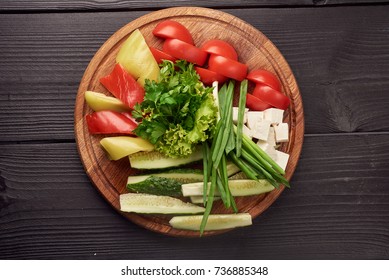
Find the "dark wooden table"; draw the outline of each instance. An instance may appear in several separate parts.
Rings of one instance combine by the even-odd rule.
[[[389,1],[331,0],[288,0],[165,1],[157,3],[149,0],[74,1],[0,0],[0,259],[389,259]],[[292,189],[286,190],[274,204],[249,227],[238,229],[223,235],[197,239],[173,238],[148,231],[133,224],[114,211],[93,187],[85,173],[77,152],[73,129],[73,117],[75,97],[82,74],[97,49],[120,27],[142,15],[161,8],[186,5],[211,7],[230,13],[250,23],[271,39],[284,55],[293,70],[303,96],[305,115],[305,139],[299,164],[292,180]]]

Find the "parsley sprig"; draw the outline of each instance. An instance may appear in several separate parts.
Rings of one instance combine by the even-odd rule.
[[[180,60],[175,63],[168,61],[164,61],[161,68],[158,82],[154,81],[146,81],[145,88],[145,97],[143,102],[135,106],[133,116],[141,122],[134,132],[139,136],[150,141],[155,146],[157,150],[169,156],[174,157],[186,156],[193,152],[195,145],[206,140],[210,135],[212,129],[216,121],[216,116],[217,108],[214,104],[212,98],[212,88],[206,87],[201,83],[193,65],[183,60]],[[207,108],[211,110],[203,110]]]

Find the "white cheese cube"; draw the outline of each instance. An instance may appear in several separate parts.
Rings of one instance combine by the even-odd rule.
[[[289,154],[276,150],[276,158],[275,160],[278,165],[284,170],[285,170],[289,159]]]
[[[236,107],[231,108],[233,109],[233,122],[236,124],[238,121],[238,115],[239,109],[240,108]],[[244,116],[243,121],[243,123],[247,123],[247,112],[250,110],[247,108],[245,108]]]
[[[265,140],[258,140],[257,143],[258,146],[263,149],[266,147],[266,143],[267,144],[272,147],[276,147],[276,143],[275,136],[274,127],[271,126],[269,130],[268,138],[265,142]]]
[[[283,122],[283,120],[284,110],[279,109],[275,108],[269,108],[264,111],[264,119],[265,119],[271,122],[272,125],[275,125]]]
[[[273,147],[277,146],[276,145],[275,130],[275,128],[274,127],[270,127],[269,133],[267,141],[267,143]]]
[[[275,136],[276,142],[280,143],[281,142],[288,142],[289,136],[288,138],[289,133],[288,124],[286,123],[281,123],[275,126],[274,127]]]
[[[255,124],[255,126],[252,130],[252,137],[256,139],[261,140],[267,141],[269,134],[271,122],[264,119]]]
[[[277,150],[273,147],[269,145],[269,147],[266,151],[267,154],[275,161],[277,160],[278,156],[277,154]]]
[[[265,150],[269,144],[267,141],[262,140],[258,140],[256,144],[263,150]]]
[[[277,158],[277,150],[271,145],[265,141],[259,140],[258,139],[257,145],[265,152],[266,152],[275,162]]]
[[[262,111],[250,111],[248,112],[247,113],[247,125],[250,129],[254,129],[256,123],[262,120],[263,120],[264,116],[264,112]]]
[[[242,132],[251,139],[252,137],[252,130],[250,129],[245,125],[243,125]]]

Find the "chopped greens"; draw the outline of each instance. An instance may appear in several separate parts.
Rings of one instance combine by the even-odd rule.
[[[203,145],[204,178],[207,178],[203,186],[203,202],[206,209],[203,215],[200,227],[200,235],[204,233],[208,218],[211,212],[215,191],[218,191],[226,208],[232,208],[233,212],[238,212],[234,197],[231,193],[229,186],[228,176],[226,170],[226,160],[229,159],[245,174],[248,179],[255,181],[259,181],[265,178],[269,184],[277,189],[281,183],[288,187],[289,183],[283,175],[285,174],[284,170],[247,136],[242,131],[245,106],[245,101],[247,94],[247,80],[243,80],[240,86],[240,95],[237,128],[232,121],[232,104],[235,82],[231,81],[220,88],[218,97],[220,112],[220,119],[217,123],[213,137]],[[208,197],[205,195],[209,181],[211,182],[209,190]],[[211,147],[209,151],[209,144]]]
[[[248,81],[246,79],[241,82],[240,89],[239,105],[238,114],[237,130],[236,139],[236,152],[238,157],[242,156],[241,155],[242,145],[243,125],[244,121],[244,117],[246,101],[247,89],[248,85]]]
[[[180,60],[175,63],[165,60],[162,65],[158,82],[152,81],[146,81],[145,88],[145,97],[142,103],[135,105],[133,115],[140,123],[136,129],[134,130],[135,134],[149,141],[154,144],[156,150],[170,157],[176,158],[190,155],[194,150],[196,145],[202,143],[210,137],[217,120],[217,110],[212,94],[212,88],[204,86],[194,68],[193,64]]]

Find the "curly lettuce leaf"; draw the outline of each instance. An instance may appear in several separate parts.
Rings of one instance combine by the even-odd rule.
[[[145,100],[140,104],[136,105],[133,112],[133,116],[139,120],[140,124],[134,132],[139,136],[150,141],[154,145],[157,150],[170,157],[178,157],[190,155],[194,150],[196,145],[206,140],[210,137],[216,122],[217,111],[212,94],[212,88],[206,87],[202,84],[192,64],[185,61],[177,61],[175,64],[169,61],[165,61],[162,66],[158,82],[152,81],[146,81],[145,90]]]

